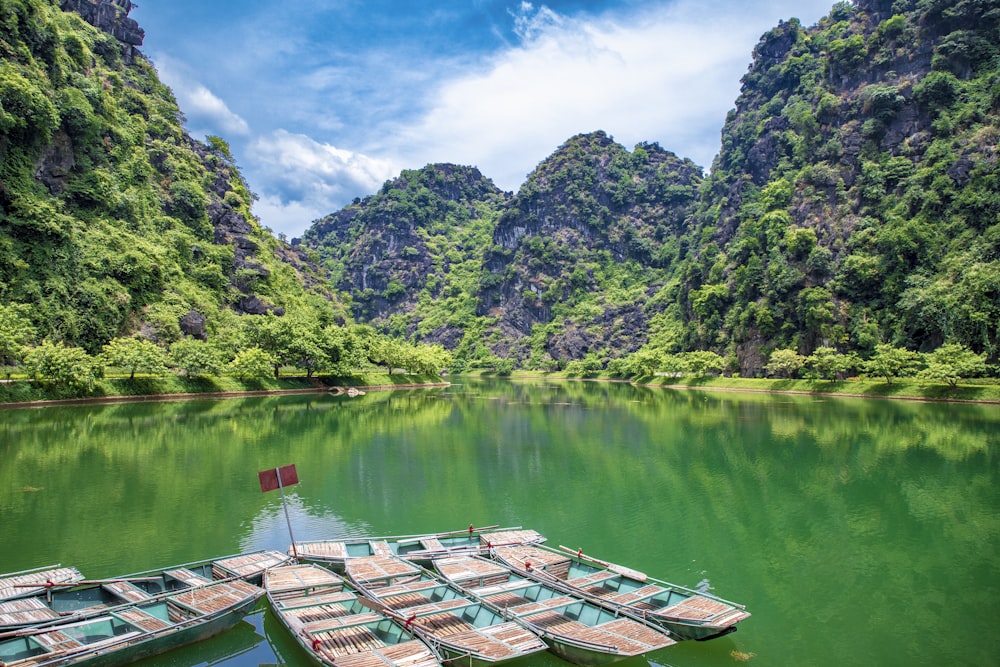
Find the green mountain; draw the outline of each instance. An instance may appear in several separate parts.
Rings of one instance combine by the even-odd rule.
[[[441,341],[471,366],[504,357],[531,368],[559,368],[574,360],[596,369],[638,350],[672,353],[707,349],[723,356],[731,370],[758,375],[772,350],[791,347],[806,355],[821,346],[866,355],[881,341],[923,352],[954,341],[997,359],[1000,348],[1000,198],[996,151],[1000,100],[1000,2],[983,0],[861,0],[835,3],[829,16],[809,29],[793,19],[762,36],[738,98],[722,129],[722,148],[709,174],[655,145],[641,144],[630,152],[601,132],[574,137],[538,166],[513,198],[435,189],[425,180],[463,171],[450,166],[430,166],[315,224],[303,242],[319,249],[339,288],[353,296],[355,317],[403,336]],[[406,242],[392,230],[437,228],[436,243]],[[482,267],[475,288],[469,274],[443,282],[443,267]],[[475,234],[454,217],[454,210],[477,209]],[[426,186],[435,197],[414,196]]]
[[[144,33],[129,16],[130,0],[0,0],[0,307],[20,307],[38,336],[97,351],[112,338],[140,332],[163,345],[187,336],[225,341],[238,327],[232,326],[239,315],[298,312],[329,319],[347,316],[306,254],[277,241],[251,214],[253,195],[241,176],[224,141],[213,137],[205,144],[193,140],[183,131],[178,103],[137,48]]]
[[[837,3],[815,27],[785,21],[760,38],[738,100],[722,126],[722,148],[710,172],[651,143],[625,148],[601,131],[572,137],[539,164],[516,193],[504,193],[474,167],[441,164],[405,171],[378,192],[316,222],[292,247],[276,239],[251,213],[254,197],[221,137],[196,142],[183,131],[181,109],[139,50],[144,33],[129,17],[130,0],[0,0],[0,319],[28,318],[36,343],[45,338],[97,351],[112,338],[138,333],[163,345],[188,337],[208,339],[230,352],[262,342],[279,328],[302,350],[270,341],[282,360],[319,370],[334,357],[349,365],[335,325],[356,321],[398,338],[441,345],[453,352],[455,367],[621,369],[628,360],[697,351],[718,353],[730,370],[759,375],[773,349],[792,348],[805,355],[823,347],[867,356],[879,342],[926,352],[951,341],[1000,358],[1000,184],[997,148],[1000,125],[1000,5],[996,0],[861,0]],[[370,362],[399,367],[388,352],[415,349],[380,341],[365,348]],[[4,356],[23,335],[0,328]],[[370,328],[357,327],[359,340],[375,341]]]

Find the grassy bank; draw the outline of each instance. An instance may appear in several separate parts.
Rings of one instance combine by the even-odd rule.
[[[174,376],[100,379],[91,390],[76,390],[61,384],[18,380],[0,384],[0,404],[16,404],[40,401],[95,400],[182,395],[236,394],[245,393],[309,391],[324,391],[350,387],[373,389],[430,385],[442,382],[440,377],[396,374],[370,373],[350,376],[336,376],[261,378],[240,380],[234,377],[207,377],[189,378]]]
[[[710,377],[675,377],[650,376],[630,380],[634,383],[646,386],[709,390],[812,394],[941,401],[968,401],[1000,403],[1000,384],[995,380],[984,380],[959,383],[957,387],[907,378],[898,378],[889,383],[882,378],[871,378],[836,381],[828,380]],[[596,377],[583,377],[563,372],[516,372],[507,377],[515,379],[586,380],[599,381],[609,379]],[[468,374],[483,377],[498,377],[495,373],[477,372]]]

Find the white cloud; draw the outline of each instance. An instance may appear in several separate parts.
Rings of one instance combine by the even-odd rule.
[[[335,211],[355,197],[368,195],[376,190],[387,180],[399,173],[400,167],[388,160],[375,158],[316,141],[305,135],[292,133],[280,129],[268,135],[256,138],[248,148],[250,165],[246,170],[250,181],[265,184],[260,200],[253,209],[262,222],[276,231],[296,235],[311,221]]]
[[[477,165],[503,189],[516,189],[530,170],[573,134],[603,129],[628,147],[640,141],[658,141],[665,148],[708,168],[718,150],[721,127],[739,92],[739,81],[751,59],[751,51],[761,34],[774,25],[782,14],[768,15],[758,3],[725,3],[726,11],[709,3],[679,2],[626,16],[604,15],[576,20],[524,1],[515,17],[515,29],[523,42],[495,56],[486,71],[469,73],[441,83],[432,109],[416,123],[401,130],[384,145],[385,152],[398,152],[401,160],[415,167],[435,160]]]
[[[249,124],[240,116],[229,109],[226,103],[205,86],[192,78],[186,67],[171,58],[162,55],[155,58],[160,79],[172,89],[180,107],[188,120],[188,126],[192,134],[246,135],[250,134]]]

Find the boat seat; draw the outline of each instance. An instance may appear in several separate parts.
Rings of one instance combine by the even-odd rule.
[[[127,581],[116,581],[107,583],[102,585],[103,589],[128,602],[140,602],[148,599],[152,596],[144,590]]]
[[[17,599],[4,602],[0,602],[0,627],[39,623],[60,618],[58,614],[38,598],[30,597],[29,598]]]
[[[190,586],[204,585],[211,582],[211,580],[186,568],[178,568],[164,572],[166,575],[181,582]]]

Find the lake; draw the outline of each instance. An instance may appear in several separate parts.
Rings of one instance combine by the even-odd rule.
[[[752,615],[735,634],[704,643],[688,642],[621,664],[625,667],[736,665],[995,665],[1000,648],[1000,478],[1000,407],[674,390],[595,382],[502,381],[455,378],[449,388],[370,393],[354,398],[327,394],[0,410],[0,572],[58,563],[75,565],[93,579],[261,548],[288,549],[289,533],[278,492],[261,493],[256,472],[294,462],[301,483],[287,490],[293,535],[299,540],[444,531],[493,524],[537,529],[553,546],[564,545],[745,604]],[[309,664],[263,608],[230,633],[143,663],[156,666]],[[565,667],[568,663],[546,654],[521,661],[516,667]]]

